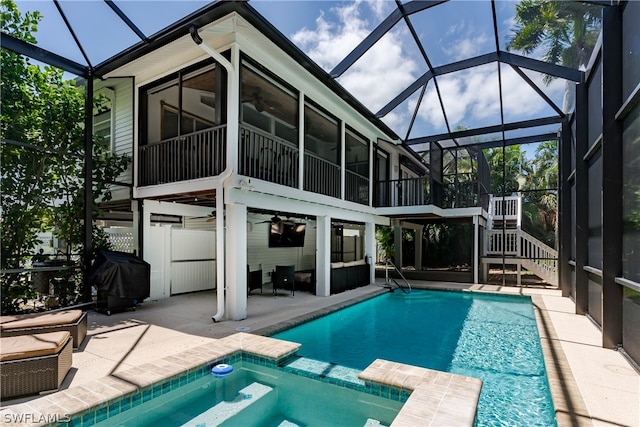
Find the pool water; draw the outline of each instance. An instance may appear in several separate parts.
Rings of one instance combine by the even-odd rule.
[[[223,379],[208,375],[168,393],[152,399],[136,407],[109,418],[95,425],[136,427],[159,426],[188,426],[201,427],[222,426],[255,427],[288,426],[372,426],[389,425],[401,408],[402,403],[341,386],[322,382],[273,368],[242,361],[234,364],[234,371]]]
[[[391,293],[383,295],[274,335],[276,338],[302,343],[298,352],[301,356],[330,362],[357,369],[364,369],[373,361],[378,358],[479,378],[483,380],[476,422],[480,426],[506,425],[547,426],[556,425],[553,407],[531,298],[525,297],[458,292],[414,290],[411,294]]]

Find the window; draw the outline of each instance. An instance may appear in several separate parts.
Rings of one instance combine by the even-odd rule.
[[[340,165],[340,122],[335,118],[315,107],[308,102],[305,102],[305,149],[319,157],[336,165]]]
[[[216,84],[217,72],[215,64],[209,60],[174,74],[142,90],[143,113],[146,117],[146,139],[145,143],[153,143],[200,131],[216,125],[216,118],[221,113],[216,111],[220,102],[216,97]]]
[[[298,136],[298,96],[293,90],[288,88],[283,84],[270,77],[247,61],[243,61],[241,72],[241,123],[249,125],[297,146]]]
[[[113,133],[113,127],[114,118],[112,112],[113,105],[115,105],[115,92],[110,88],[101,88],[95,95],[95,105],[93,113],[93,127],[94,143],[109,148],[112,152],[114,149],[114,142],[112,137]]]
[[[345,136],[346,156],[346,169],[365,177],[369,177],[369,145],[365,138],[348,129]]]

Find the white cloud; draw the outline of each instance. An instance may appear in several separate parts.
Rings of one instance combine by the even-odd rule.
[[[442,76],[437,79],[449,123],[453,127],[460,124],[471,127],[483,126],[500,123],[500,93],[498,89],[497,65],[493,63],[449,75]],[[524,120],[534,117],[544,111],[547,106],[546,102],[514,72],[503,67],[501,79],[502,83],[503,104],[505,112],[505,122]],[[441,128],[444,124],[444,120],[433,82],[430,82],[430,88],[425,95],[418,116],[435,128]],[[555,80],[543,91],[556,97],[564,91],[564,81]],[[543,88],[542,75],[533,78],[539,87]],[[415,102],[410,107],[415,109]]]
[[[485,34],[480,34],[476,36],[461,38],[453,41],[451,46],[446,49],[443,46],[443,50],[447,55],[447,56],[456,61],[469,58],[476,56],[485,49],[483,49],[484,45],[489,41],[489,37]]]
[[[426,71],[426,66],[420,58],[415,59],[410,56],[407,46],[412,42],[410,34],[405,30],[394,29],[382,38],[338,79],[340,83],[373,112],[377,111],[413,82],[420,75]],[[353,3],[343,3],[318,17],[312,29],[305,28],[294,34],[291,39],[325,70],[329,71],[349,54],[391,10],[393,3],[370,0],[360,0]],[[492,63],[437,78],[450,126],[464,125],[472,128],[500,123],[500,93],[498,89],[497,64]],[[506,122],[529,119],[540,115],[547,106],[546,102],[509,67],[502,66],[503,100]],[[493,46],[488,49],[486,43],[493,44],[493,38],[470,28],[458,25],[445,35],[447,39],[460,35],[453,45],[440,41],[441,46],[449,45],[447,52],[452,61],[475,56],[482,52],[493,50]],[[444,117],[432,80],[425,94],[418,115],[420,123],[415,124],[426,134],[444,132]],[[409,100],[383,118],[384,122],[403,137],[414,110],[418,97],[414,94]],[[564,86],[564,81],[554,81],[550,87],[545,88],[540,75],[531,78],[548,94],[561,97]]]
[[[415,80],[418,66],[402,47],[404,34],[400,31],[395,30],[388,33],[380,40],[339,78],[339,82],[366,106],[374,112],[383,106]],[[337,22],[330,22],[324,14],[316,19],[316,29],[304,29],[292,35],[292,40],[315,61],[328,72],[354,49],[389,12],[388,2],[368,1],[358,1],[331,9],[331,13],[337,16]],[[374,22],[370,22],[364,17],[372,15],[376,18]]]

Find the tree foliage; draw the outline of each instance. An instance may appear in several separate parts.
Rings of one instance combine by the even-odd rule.
[[[508,37],[507,50],[519,50],[529,55],[539,48],[544,48],[543,59],[548,62],[575,68],[587,66],[592,51],[596,43],[600,29],[600,7],[575,1],[522,0],[516,5],[515,26],[512,35]],[[545,82],[549,83],[554,77],[546,75]]]
[[[2,69],[0,134],[3,141],[0,152],[2,163],[0,197],[2,216],[0,231],[2,246],[1,269],[20,269],[30,262],[38,243],[38,232],[51,231],[66,243],[65,257],[68,262],[83,250],[84,232],[83,218],[84,206],[84,147],[85,87],[77,84],[80,80],[66,78],[63,71],[54,67],[32,64],[28,58],[3,48],[1,52]],[[94,175],[93,188],[95,200],[108,201],[111,197],[107,181],[114,181],[128,166],[128,157],[114,154],[94,140]],[[0,4],[1,26],[2,31],[24,41],[36,43],[37,26],[42,17],[40,12],[21,13],[12,0],[2,0]],[[31,296],[28,275],[2,275],[2,312],[16,310],[20,300]],[[94,217],[100,213],[95,202],[93,208]]]
[[[544,141],[537,146],[532,158],[528,158],[520,145],[506,146],[503,153],[503,148],[493,148],[484,151],[490,167],[491,181],[491,191],[494,196],[509,195],[513,193],[520,192],[523,198],[522,211],[522,229],[551,247],[555,247],[557,220],[558,157],[558,147],[556,141]]]

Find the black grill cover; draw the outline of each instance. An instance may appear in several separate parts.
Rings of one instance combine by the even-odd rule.
[[[91,283],[96,286],[98,291],[106,292],[109,295],[121,298],[129,298],[141,301],[150,296],[150,264],[132,254],[123,252],[100,250],[94,262],[90,278]]]

